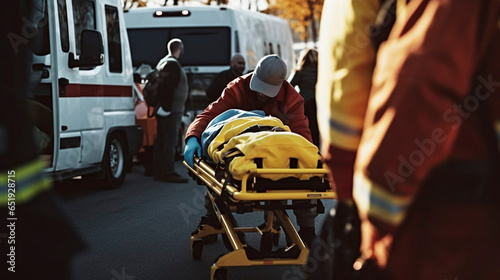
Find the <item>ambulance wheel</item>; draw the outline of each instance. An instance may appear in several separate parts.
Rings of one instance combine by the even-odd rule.
[[[113,133],[110,137],[104,154],[104,158],[103,162],[105,181],[106,185],[110,188],[115,189],[120,187],[124,181],[126,173],[125,162],[124,143],[123,139],[119,133]]]
[[[263,252],[269,252],[272,250],[273,246],[273,237],[274,237],[272,232],[264,232],[261,238],[260,247],[260,251]]]
[[[200,260],[202,255],[203,249],[203,240],[199,239],[193,241],[192,250],[192,255],[193,259],[198,260]]]
[[[219,268],[215,271],[214,276],[214,280],[227,280],[227,269],[225,268]]]

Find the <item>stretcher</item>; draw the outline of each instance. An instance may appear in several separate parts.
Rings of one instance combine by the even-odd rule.
[[[216,167],[208,162],[195,157],[193,169],[185,161],[184,164],[192,177],[201,185],[206,185],[211,202],[220,223],[221,227],[216,228],[207,224],[202,226],[190,239],[190,248],[194,259],[200,259],[203,251],[203,238],[215,234],[221,234],[224,244],[230,252],[217,258],[211,267],[210,276],[212,280],[227,279],[227,267],[241,266],[292,265],[305,265],[309,251],[288,216],[286,210],[298,207],[316,207],[318,213],[324,213],[324,208],[321,199],[335,199],[335,194],[331,189],[326,175],[328,171],[324,168],[306,169],[269,169],[259,168],[253,169],[243,176],[241,181],[233,182],[216,175]],[[255,211],[266,211],[266,220],[264,224],[256,227],[238,227],[237,223],[232,214],[233,211],[239,214],[248,213]],[[265,173],[270,174],[315,174],[310,180],[299,180],[295,178],[286,178],[275,182],[258,176]],[[244,233],[257,233],[261,235],[260,249],[256,249],[245,243]],[[287,247],[273,250],[273,245],[278,245],[280,233],[273,224],[277,219],[288,239]],[[306,203],[298,203],[286,204],[290,200],[299,200]]]

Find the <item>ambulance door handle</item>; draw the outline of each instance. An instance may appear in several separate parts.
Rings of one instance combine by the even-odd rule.
[[[66,93],[66,87],[69,83],[69,80],[65,78],[59,78],[58,82],[59,86],[59,96],[64,96]]]

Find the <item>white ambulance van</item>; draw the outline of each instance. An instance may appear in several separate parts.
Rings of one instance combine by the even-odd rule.
[[[180,61],[188,76],[190,95],[187,114],[182,123],[178,150],[182,151],[184,130],[197,113],[204,109],[209,104],[204,92],[217,73],[229,68],[230,58],[236,53],[240,53],[246,60],[246,72],[253,71],[259,59],[268,54],[277,54],[287,63],[289,74],[295,63],[295,53],[293,49],[293,40],[290,26],[287,21],[278,17],[257,12],[214,6],[180,6],[175,7],[141,8],[130,9],[124,12],[125,21],[129,37],[134,73],[139,73],[143,78],[154,69],[160,59],[166,55],[166,45],[171,38],[180,38],[184,44],[184,53]],[[143,118],[137,121],[144,127],[146,138],[154,139],[155,127],[151,119]]]
[[[142,127],[135,125],[133,81],[133,71],[129,46],[122,10],[122,3],[118,0],[39,0],[40,5],[30,21],[37,29],[33,47],[34,54],[32,68],[33,80],[38,80],[39,84],[32,92],[30,103],[36,124],[37,134],[40,140],[40,148],[47,165],[46,172],[53,174],[57,180],[82,175],[90,175],[103,181],[108,186],[114,188],[119,187],[123,182],[126,174],[127,164],[132,156],[141,146],[143,134]]]

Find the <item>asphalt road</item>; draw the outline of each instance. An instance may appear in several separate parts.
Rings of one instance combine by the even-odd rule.
[[[215,258],[228,252],[219,236],[217,243],[204,246],[201,260],[193,260],[189,246],[190,233],[197,227],[200,216],[204,214],[203,202],[204,186],[199,186],[192,180],[187,184],[168,184],[155,181],[150,177],[143,176],[143,166],[134,165],[132,172],[127,174],[126,181],[120,189],[112,190],[103,190],[96,187],[91,183],[76,179],[57,185],[56,191],[60,198],[59,206],[81,238],[87,245],[86,249],[74,258],[71,271],[73,280],[119,280],[210,279],[210,268]],[[228,269],[228,279],[288,279],[302,279],[299,266],[256,266],[254,267],[232,267]],[[235,216],[241,226],[257,226],[263,222],[262,211]],[[249,244],[258,248],[260,239],[258,235],[249,233],[246,237]],[[177,172],[187,177],[187,171],[178,160]],[[316,220],[317,232],[325,215],[319,215]],[[324,202],[327,211],[333,206],[333,201]],[[285,242],[283,236],[280,241],[280,246],[284,246]],[[291,220],[295,223],[294,215],[290,213]]]

